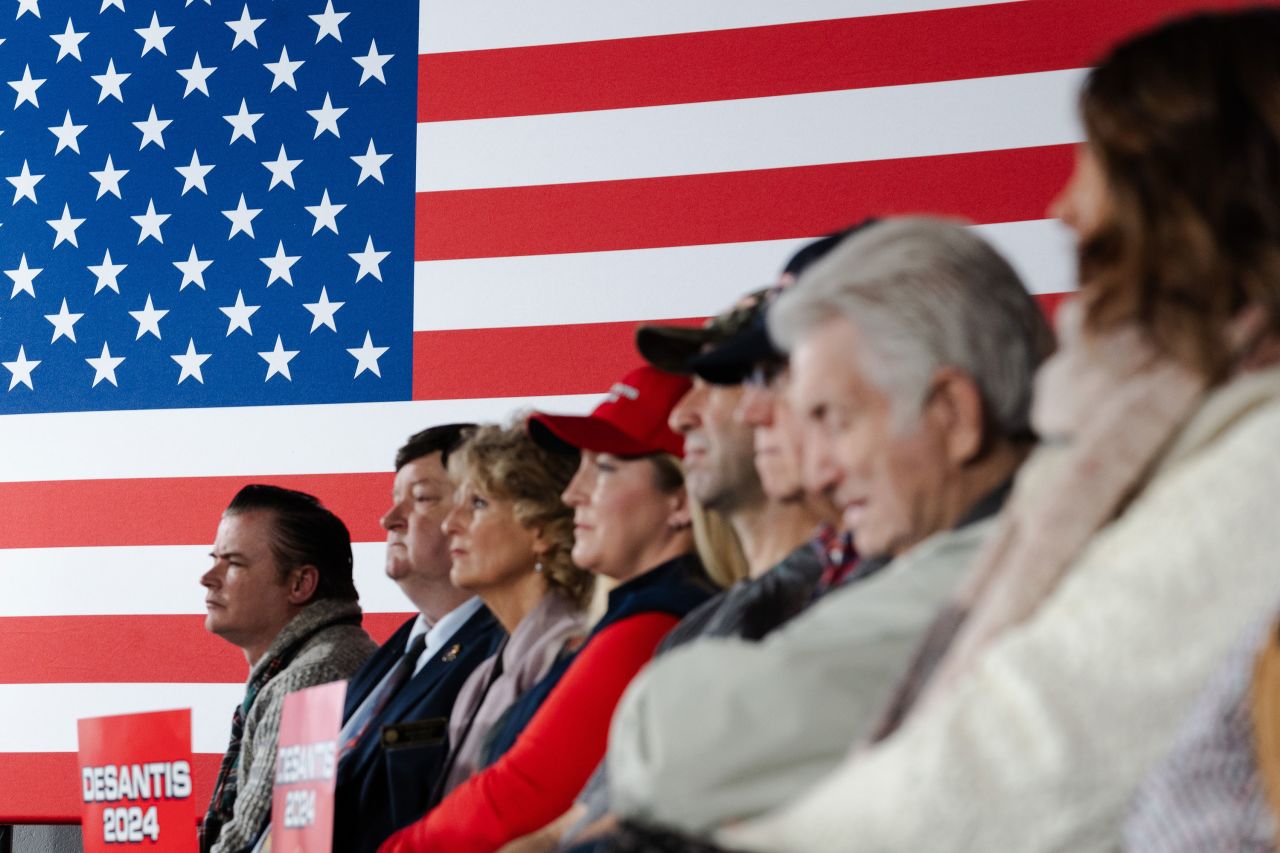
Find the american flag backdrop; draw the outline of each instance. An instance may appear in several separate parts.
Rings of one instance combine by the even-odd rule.
[[[75,719],[79,716],[192,706],[199,800],[206,801],[246,672],[241,654],[203,631],[201,576],[220,510],[243,482],[270,481],[317,493],[347,521],[356,540],[356,574],[371,633],[384,639],[407,605],[383,575],[378,516],[387,502],[393,450],[409,433],[436,422],[499,418],[524,405],[583,411],[635,360],[630,339],[637,320],[702,318],[774,275],[795,246],[866,216],[925,211],[963,216],[1007,253],[1035,292],[1049,296],[1073,288],[1069,237],[1044,215],[1081,137],[1074,100],[1088,64],[1117,37],[1206,2],[1184,0],[744,0],[484,0],[0,0],[0,505],[0,822],[76,820]]]

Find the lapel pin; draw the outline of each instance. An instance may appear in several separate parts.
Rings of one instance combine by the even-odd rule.
[[[451,662],[456,659],[461,651],[461,645],[455,643],[447,650],[441,658],[442,662]]]

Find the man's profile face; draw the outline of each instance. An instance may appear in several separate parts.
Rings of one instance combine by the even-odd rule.
[[[852,532],[859,552],[868,556],[895,556],[947,526],[947,496],[957,468],[946,453],[946,431],[935,420],[917,415],[905,426],[896,421],[892,398],[869,377],[863,340],[855,326],[844,318],[834,318],[813,329],[792,352],[790,394],[793,407],[801,419],[803,435],[803,466],[806,485],[813,491],[827,495],[841,513],[844,527]]]
[[[295,613],[289,599],[289,585],[280,578],[279,567],[270,547],[274,530],[274,514],[266,509],[224,515],[219,524],[211,555],[213,564],[200,579],[206,590],[206,630],[246,650],[264,651]]]
[[[695,376],[691,388],[676,405],[669,418],[670,427],[685,438],[683,462],[687,487],[692,495],[704,506],[722,511],[734,507],[744,498],[759,495],[760,487],[753,463],[752,428],[734,417],[743,392],[742,385],[728,386],[712,385]]]
[[[805,495],[802,474],[800,429],[786,393],[789,382],[789,371],[784,367],[767,378],[753,378],[744,384],[744,390],[736,414],[737,420],[753,428],[754,444],[754,461],[765,495],[774,500],[789,502],[801,500]]]
[[[379,521],[387,532],[386,574],[402,586],[417,579],[447,580],[451,564],[447,538],[441,526],[454,505],[454,487],[441,461],[441,452],[434,452],[408,462],[397,471],[393,485],[392,505]]]

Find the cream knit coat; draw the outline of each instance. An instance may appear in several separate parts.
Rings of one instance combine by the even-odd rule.
[[[812,851],[998,851],[1083,853],[1117,849],[1124,812],[1148,766],[1167,750],[1208,676],[1244,626],[1272,605],[1280,585],[1280,368],[1238,378],[1209,397],[1166,453],[1153,477],[1119,518],[1098,534],[1031,618],[994,641],[953,692],[913,717],[886,742],[853,755],[823,781],[771,815],[721,831],[719,839],[734,849],[796,853]],[[1039,466],[1033,457],[1015,488],[1036,488]]]

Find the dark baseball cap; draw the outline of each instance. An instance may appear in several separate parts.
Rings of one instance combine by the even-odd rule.
[[[868,219],[852,227],[807,243],[788,259],[776,285],[761,291],[757,309],[750,321],[736,332],[712,342],[710,347],[703,347],[687,361],[687,370],[712,384],[729,385],[741,384],[757,367],[774,368],[786,365],[788,358],[773,345],[767,330],[767,311],[779,295],[792,285],[806,269],[826,255],[848,236],[874,223],[876,219]]]
[[[658,369],[670,373],[686,375],[691,373],[690,360],[708,346],[717,344],[747,329],[761,311],[762,301],[771,288],[766,287],[747,294],[726,310],[711,318],[701,327],[650,324],[641,326],[636,333],[636,346],[644,360]]]

